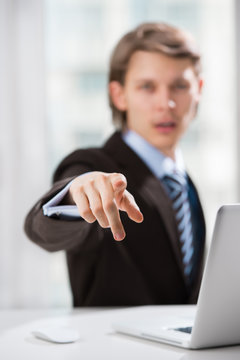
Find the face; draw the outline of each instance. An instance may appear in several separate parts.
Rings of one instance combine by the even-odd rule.
[[[195,74],[193,65],[190,59],[180,59],[174,58],[158,53],[141,51],[137,51],[131,57],[126,75],[124,87],[117,82],[112,82],[109,87],[113,102],[118,109],[122,111],[126,111],[127,117],[127,127],[140,135],[166,155],[174,159],[174,155],[175,149],[180,139],[188,127],[196,112],[197,105],[199,101],[202,84],[202,80]]]

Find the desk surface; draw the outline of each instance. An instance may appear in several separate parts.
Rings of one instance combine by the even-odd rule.
[[[0,358],[5,360],[26,359],[42,360],[67,359],[87,360],[91,359],[117,360],[140,359],[187,360],[240,360],[240,346],[236,346],[213,349],[193,351],[166,345],[151,341],[139,339],[125,335],[121,335],[114,332],[111,327],[111,323],[120,316],[126,316],[128,309],[98,309],[84,308],[86,309],[60,310],[0,310]],[[68,326],[77,329],[81,336],[80,340],[71,344],[54,344],[35,338],[31,333],[37,328],[44,325],[51,325]],[[169,312],[172,314],[183,314],[187,306],[156,307],[165,313]]]

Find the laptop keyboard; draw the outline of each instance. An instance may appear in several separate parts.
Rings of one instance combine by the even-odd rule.
[[[178,328],[174,329],[174,330],[183,332],[191,334],[192,330],[192,327],[181,327],[183,328]]]

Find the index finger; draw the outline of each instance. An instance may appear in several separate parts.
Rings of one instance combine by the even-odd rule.
[[[98,184],[98,190],[102,201],[102,205],[114,238],[115,240],[120,241],[124,239],[126,235],[125,232],[124,228],[122,224],[119,212],[119,210],[116,204],[114,190],[111,181],[108,179],[102,179],[105,180]]]
[[[143,215],[140,210],[132,194],[126,189],[127,187],[127,180],[125,176],[123,174],[119,173],[115,173],[114,175],[113,173],[111,180],[115,195],[116,202],[119,209],[125,211],[128,215],[130,219],[138,223],[142,222],[143,220]]]

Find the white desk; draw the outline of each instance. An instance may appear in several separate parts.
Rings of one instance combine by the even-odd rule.
[[[128,360],[155,360],[240,360],[240,346],[227,347],[223,348],[193,351],[194,350],[187,350],[150,341],[114,333],[111,328],[111,324],[114,319],[125,314],[128,309],[89,309],[69,310],[0,310],[0,360],[28,359],[41,360],[60,360],[64,359],[69,360],[73,359],[82,360],[95,359]],[[75,328],[81,333],[81,340],[71,344],[53,344],[36,338],[30,333],[35,329],[41,325],[54,325],[67,326]],[[170,307],[160,307],[160,311],[182,314],[186,308],[181,306],[174,306]]]

